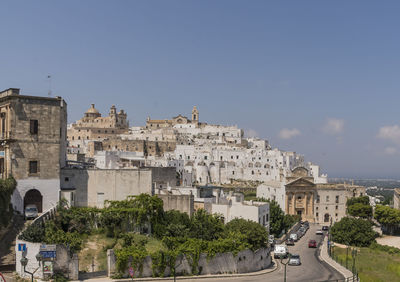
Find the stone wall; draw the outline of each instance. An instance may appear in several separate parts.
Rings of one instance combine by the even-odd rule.
[[[240,252],[235,256],[231,253],[225,253],[217,254],[212,258],[207,258],[207,254],[201,254],[199,259],[198,266],[199,275],[224,274],[241,273],[245,273],[259,271],[268,268],[271,264],[270,248],[263,248],[254,252],[250,250],[244,250]],[[183,255],[178,257],[175,264],[176,266],[176,271],[177,275],[191,275],[192,273],[191,261]],[[136,271],[134,273],[134,277],[153,277],[152,262],[151,257],[147,256],[143,262],[143,268],[142,272]],[[108,276],[116,275],[116,258],[113,250],[107,250],[108,272]],[[171,276],[171,270],[167,267],[164,272],[164,276]],[[125,277],[129,277],[128,268],[123,275]]]
[[[176,210],[187,213],[190,217],[193,215],[194,211],[194,196],[192,195],[180,195],[164,194],[166,195],[161,194],[157,194],[157,196],[163,200],[163,205],[164,211],[175,210]]]
[[[67,168],[62,170],[61,175],[61,185],[62,189],[75,189],[75,206],[80,206],[84,207],[89,206],[102,208],[105,200],[125,200],[128,196],[137,195],[144,193],[152,195],[152,170],[147,168],[141,169],[125,169],[121,170],[111,169],[73,169]]]

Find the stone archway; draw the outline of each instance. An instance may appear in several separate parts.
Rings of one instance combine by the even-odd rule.
[[[327,212],[324,216],[324,222],[329,222],[330,216]]]
[[[27,192],[24,197],[24,210],[27,205],[35,205],[37,208],[39,213],[41,213],[43,209],[43,197],[41,193],[37,190],[36,189],[32,189],[28,191]]]

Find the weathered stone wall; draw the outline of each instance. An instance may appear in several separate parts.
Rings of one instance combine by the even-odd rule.
[[[190,216],[192,216],[194,212],[194,196],[192,195],[179,195],[165,194],[167,195],[161,194],[157,194],[157,196],[163,200],[163,203],[164,211],[175,210],[176,210],[187,213]]]
[[[108,169],[75,169],[67,168],[62,170],[61,185],[62,189],[71,189],[75,188],[75,206],[84,206],[103,207],[104,201],[107,200],[125,200],[128,196],[137,195],[144,193],[152,195],[152,170],[148,168],[140,169],[126,169],[122,170]]]
[[[221,274],[244,273],[259,271],[265,269],[271,265],[271,257],[269,248],[263,248],[254,252],[250,250],[245,250],[240,252],[235,256],[231,253],[223,253],[217,254],[212,258],[207,258],[207,254],[201,254],[198,263],[198,267],[199,275]],[[192,261],[183,255],[178,257],[175,264],[176,266],[176,272],[178,276],[183,275],[192,275]],[[134,276],[135,278],[140,277],[153,277],[152,262],[151,257],[147,256],[143,262],[143,269],[141,273],[135,269]],[[107,250],[108,270],[108,276],[114,275],[116,271],[116,258],[113,250]],[[171,276],[171,270],[167,266],[164,273],[164,276]],[[129,277],[128,268],[123,275],[125,277]]]

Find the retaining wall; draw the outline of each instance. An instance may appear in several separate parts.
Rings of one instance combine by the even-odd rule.
[[[245,273],[254,272],[268,268],[272,262],[269,248],[263,248],[254,252],[250,250],[244,250],[240,252],[235,256],[231,253],[220,253],[211,258],[207,258],[207,254],[201,254],[199,259],[198,266],[199,275]],[[176,270],[177,276],[182,275],[192,275],[191,259],[189,259],[184,255],[180,255],[176,261]],[[142,277],[153,277],[152,260],[150,256],[147,256],[143,262],[143,269],[141,273],[135,269],[134,276],[135,278]],[[116,258],[113,250],[107,250],[108,276],[113,276],[116,272]],[[171,270],[167,266],[164,272],[164,276],[171,276]],[[123,275],[125,277],[129,277],[128,268]]]

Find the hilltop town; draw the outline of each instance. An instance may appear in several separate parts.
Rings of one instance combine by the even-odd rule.
[[[328,183],[327,174],[321,174],[318,165],[305,161],[303,155],[272,148],[267,140],[245,137],[243,130],[235,126],[214,125],[201,121],[199,109],[194,105],[190,118],[180,114],[170,119],[146,119],[144,126],[129,125],[127,112],[112,105],[107,116],[103,116],[92,104],[79,120],[67,125],[67,102],[61,97],[41,97],[22,94],[19,89],[11,88],[0,92],[0,117],[1,147],[0,169],[3,186],[10,197],[4,211],[2,220],[7,223],[13,216],[22,215],[29,219],[29,211],[36,210],[35,220],[17,237],[14,256],[18,274],[22,276],[29,272],[19,270],[36,256],[49,252],[55,256],[56,252],[69,253],[71,259],[56,263],[69,265],[69,278],[79,278],[79,258],[72,253],[82,250],[83,239],[78,239],[80,233],[87,233],[93,241],[87,241],[98,249],[104,247],[96,235],[102,227],[109,237],[115,237],[116,242],[131,232],[155,236],[160,245],[170,247],[165,241],[165,232],[183,240],[209,240],[214,241],[199,251],[210,254],[220,240],[236,240],[228,230],[239,224],[249,224],[248,230],[261,228],[262,237],[259,242],[224,248],[225,252],[242,251],[246,248],[261,248],[260,253],[250,253],[253,258],[263,260],[262,265],[255,264],[242,272],[262,270],[271,266],[271,246],[284,240],[290,245],[293,233],[300,238],[311,228],[317,234],[348,219],[349,215],[372,217],[370,201],[363,186],[345,183]],[[107,251],[108,262],[108,276],[126,274],[126,268],[116,269],[114,263],[121,264],[122,258],[117,247]],[[195,231],[201,220],[214,221],[226,234],[204,236]],[[41,242],[71,245],[69,248],[56,251],[57,246],[40,249],[39,253],[20,251],[29,246],[36,249]],[[76,239],[49,239],[48,233],[55,230],[64,236],[77,236]],[[222,270],[214,269],[204,260],[205,274],[217,273]],[[176,217],[179,212],[178,226],[172,225],[164,217]],[[148,216],[139,220],[137,212],[138,207]],[[49,278],[43,268],[37,275]],[[55,257],[50,257],[48,261],[52,268]],[[265,242],[267,234],[274,234],[278,241],[272,236]],[[327,228],[322,231],[315,228],[322,225]],[[117,219],[122,222],[117,226],[112,222]],[[123,216],[116,211],[131,212]],[[238,263],[231,271],[239,271]],[[354,203],[356,211],[348,208]],[[188,225],[188,220],[199,220]],[[250,237],[240,239],[252,242]],[[70,220],[75,214],[81,217]],[[88,220],[77,225],[78,220]],[[200,273],[192,269],[190,274]],[[47,220],[55,221],[49,226]],[[180,222],[186,215],[187,221]],[[204,227],[204,232],[212,232]]]

